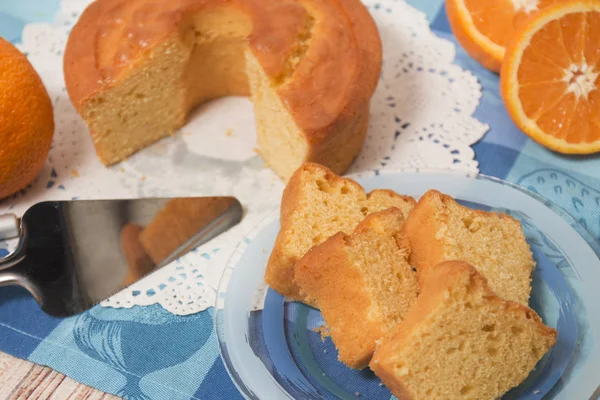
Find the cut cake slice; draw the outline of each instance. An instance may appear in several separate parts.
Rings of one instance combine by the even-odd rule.
[[[405,234],[411,249],[410,262],[417,270],[419,282],[422,283],[430,268],[443,261],[462,260],[471,263],[486,277],[492,290],[505,299],[527,305],[531,289],[531,276],[535,265],[530,248],[525,238],[519,221],[505,214],[470,209],[459,204],[451,197],[431,189],[421,197],[405,224]]]
[[[366,367],[375,349],[376,342],[394,329],[417,299],[418,289],[416,274],[408,263],[409,250],[403,245],[401,233],[404,222],[403,213],[396,207],[381,212],[370,214],[356,228],[352,235],[338,233],[320,245],[313,248],[295,265],[295,282],[300,286],[300,291],[310,303],[318,303],[330,335],[339,353],[339,360],[352,368],[360,369]]]
[[[517,303],[501,299],[490,289],[485,278],[472,266],[464,262],[450,261],[434,267],[425,280],[418,299],[396,331],[382,340],[375,352],[370,367],[396,397],[403,399],[441,399],[445,400],[462,399],[496,399],[525,380],[540,359],[555,344],[557,332],[545,325],[534,310]]]
[[[265,280],[268,285],[280,294],[296,300],[303,300],[294,281],[294,265],[311,248],[322,243],[337,232],[351,233],[358,224],[369,214],[397,206],[406,217],[416,202],[412,197],[400,195],[390,190],[375,190],[367,194],[359,184],[352,180],[338,176],[324,166],[312,163],[305,163],[293,174],[284,191],[281,204],[281,227],[267,265]]]

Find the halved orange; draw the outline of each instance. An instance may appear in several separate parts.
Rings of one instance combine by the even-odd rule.
[[[459,42],[468,53],[485,67],[496,72],[500,71],[505,52],[505,46],[515,27],[532,15],[543,8],[561,1],[559,0],[446,0],[446,9],[449,21],[453,32]]]
[[[569,0],[545,8],[523,24],[515,33],[507,48],[501,74],[501,91],[508,113],[519,128],[540,144],[561,153],[586,154],[600,151],[600,0]]]

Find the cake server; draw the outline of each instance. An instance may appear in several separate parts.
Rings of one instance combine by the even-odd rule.
[[[240,222],[243,212],[240,202],[232,197],[188,197],[184,198],[151,198],[147,199],[51,201],[38,203],[29,208],[20,219],[10,214],[0,215],[0,240],[13,239],[17,244],[14,250],[0,259],[0,286],[19,285],[28,290],[48,314],[61,317],[73,315],[84,311],[150,273],[166,265],[196,247],[210,240]]]

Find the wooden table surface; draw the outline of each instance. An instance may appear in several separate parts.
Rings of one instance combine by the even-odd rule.
[[[0,400],[106,400],[119,398],[81,384],[47,367],[36,365],[27,361],[21,360],[0,352]]]

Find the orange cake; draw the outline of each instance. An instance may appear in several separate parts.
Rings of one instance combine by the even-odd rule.
[[[330,237],[339,232],[351,233],[355,228],[368,214],[396,207],[401,210],[405,218],[416,203],[412,197],[400,195],[390,190],[375,190],[367,195],[362,187],[355,181],[335,175],[332,171],[318,164],[305,163],[291,177],[284,191],[281,203],[281,228],[268,261],[265,277],[266,283],[278,293],[296,300],[304,300],[293,280],[295,263],[313,247],[322,243]]]
[[[72,102],[89,127],[98,157],[107,165],[119,162],[135,152],[174,132],[183,125],[189,112],[204,101],[228,95],[251,95],[257,123],[258,150],[267,163],[285,180],[305,161],[320,162],[339,174],[345,171],[361,148],[368,127],[369,102],[377,83],[381,67],[381,44],[377,29],[369,13],[359,0],[97,0],[85,10],[71,32],[64,55],[64,70],[67,89]]]
[[[464,262],[450,261],[437,265],[427,276],[418,299],[394,333],[384,338],[378,346],[369,366],[398,399],[415,400],[425,399],[436,400],[491,400],[500,398],[506,391],[519,385],[528,375],[542,357],[555,344],[557,332],[553,329],[545,326],[534,310],[520,304],[502,299],[491,290],[485,278],[472,266]]]
[[[405,234],[410,243],[411,250],[410,261],[417,271],[420,284],[431,267],[443,261],[462,260],[471,263],[486,277],[492,289],[503,298],[527,305],[531,289],[531,277],[535,264],[528,244],[523,233],[520,222],[505,214],[470,209],[459,204],[451,197],[431,189],[420,199],[405,223]]]
[[[320,245],[313,248],[295,265],[295,281],[309,302],[318,304],[332,339],[339,353],[339,360],[352,368],[360,369],[366,367],[375,349],[377,341],[391,332],[402,320],[417,298],[418,288],[416,274],[408,263],[409,249],[404,246],[401,232],[404,222],[403,213],[395,207],[381,212],[370,214],[357,227],[352,235],[338,233]]]

